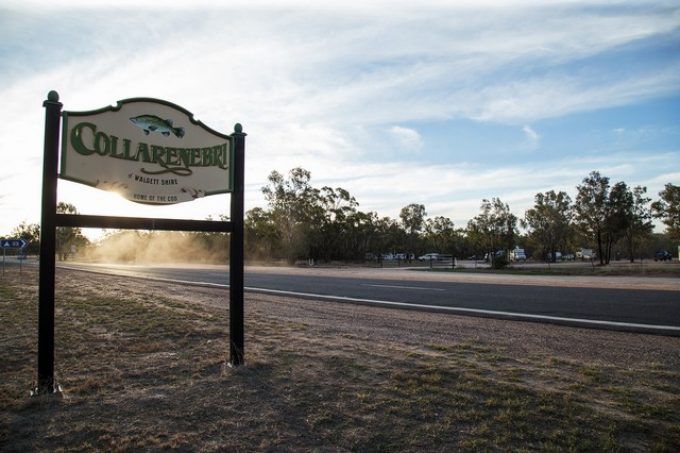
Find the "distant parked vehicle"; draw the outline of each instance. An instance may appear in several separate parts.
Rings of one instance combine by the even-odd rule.
[[[582,248],[576,252],[576,258],[582,260],[590,260],[595,258],[595,254],[592,249]]]
[[[420,261],[435,261],[439,259],[440,255],[439,253],[428,253],[426,254],[418,257],[419,262]]]
[[[501,257],[505,255],[505,250],[498,250],[493,254],[496,259]],[[484,260],[487,262],[491,261],[490,260],[490,258],[489,253],[488,253],[484,255]]]
[[[527,258],[524,249],[518,247],[510,251],[509,257],[509,261],[514,262],[519,262],[517,261],[525,262]]]
[[[672,255],[667,251],[660,251],[655,254],[654,261],[668,261],[672,260]]]

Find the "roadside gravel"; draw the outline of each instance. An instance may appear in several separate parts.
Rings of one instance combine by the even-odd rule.
[[[310,329],[322,337],[335,336],[341,338],[347,335],[377,344],[401,344],[408,348],[418,348],[425,344],[435,343],[450,346],[466,341],[501,348],[505,354],[517,358],[530,355],[553,356],[567,359],[593,361],[624,367],[641,367],[660,362],[680,371],[680,337],[671,337],[570,327],[530,322],[489,319],[446,314],[417,312],[408,310],[378,308],[339,302],[307,300],[246,292],[246,319],[265,317],[276,323],[305,323],[307,335]],[[213,308],[228,306],[228,294],[226,290],[119,279],[117,285],[138,291],[143,287],[163,297],[180,298],[184,301]],[[257,332],[246,329],[250,342],[257,342]],[[353,270],[314,270],[318,272],[358,272]],[[96,276],[103,283],[108,278]],[[397,271],[389,275],[401,275]]]

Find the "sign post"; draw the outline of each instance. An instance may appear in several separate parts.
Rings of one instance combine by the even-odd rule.
[[[46,110],[40,254],[38,361],[38,385],[35,393],[54,393],[59,390],[54,377],[54,301],[55,279],[55,231],[57,226],[185,231],[222,232],[230,233],[230,365],[237,366],[244,363],[243,257],[244,175],[245,134],[238,123],[232,135],[224,135],[195,120],[190,112],[170,102],[147,98],[136,98],[119,101],[116,106],[85,112],[62,112],[58,94],[52,90],[43,104]],[[151,205],[164,205],[190,201],[214,194],[231,193],[230,221],[214,221],[56,214],[58,177],[116,193],[131,201]],[[62,117],[61,164],[58,174],[59,150],[59,129]]]
[[[235,140],[235,147],[234,190],[231,197],[231,213],[234,224],[230,242],[230,266],[229,270],[230,280],[230,364],[235,367],[244,363],[244,302],[243,298],[244,278],[243,264],[244,260],[244,161],[245,135],[240,124],[236,124],[233,136]]]
[[[54,312],[56,230],[57,178],[59,147],[59,129],[62,104],[56,91],[50,91],[47,100],[42,104],[46,108],[43,171],[43,179],[39,270],[38,363],[37,393],[55,394],[56,389],[54,379]]]

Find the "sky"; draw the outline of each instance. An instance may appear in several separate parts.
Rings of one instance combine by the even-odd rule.
[[[539,191],[563,190],[575,198],[576,187],[592,170],[631,186],[644,185],[655,200],[666,183],[680,184],[680,5],[675,1],[412,1],[156,1],[126,0],[78,1],[0,0],[0,235],[7,234],[22,221],[40,222],[44,101],[49,90],[57,90],[66,111],[87,111],[114,104],[119,100],[136,97],[160,98],[182,106],[211,128],[229,134],[238,121],[246,133],[246,209],[267,205],[260,192],[270,172],[302,167],[312,172],[312,185],[342,187],[355,196],[362,210],[397,218],[401,208],[410,203],[424,204],[429,217],[447,216],[460,228],[478,213],[483,198],[499,197],[521,219]],[[204,219],[228,213],[229,195],[217,195],[161,208],[135,204],[108,192],[60,180],[58,200],[75,204],[82,214]]]

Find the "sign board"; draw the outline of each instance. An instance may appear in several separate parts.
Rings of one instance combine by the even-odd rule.
[[[0,247],[4,249],[7,248],[25,248],[28,244],[27,240],[21,239],[2,239],[4,240],[0,240]]]
[[[193,118],[190,112],[170,102],[146,98],[120,100],[115,107],[111,106],[88,112],[63,112],[60,178],[115,192],[132,201],[149,204],[171,204],[189,201],[209,195],[233,192],[233,137],[216,132]]]

